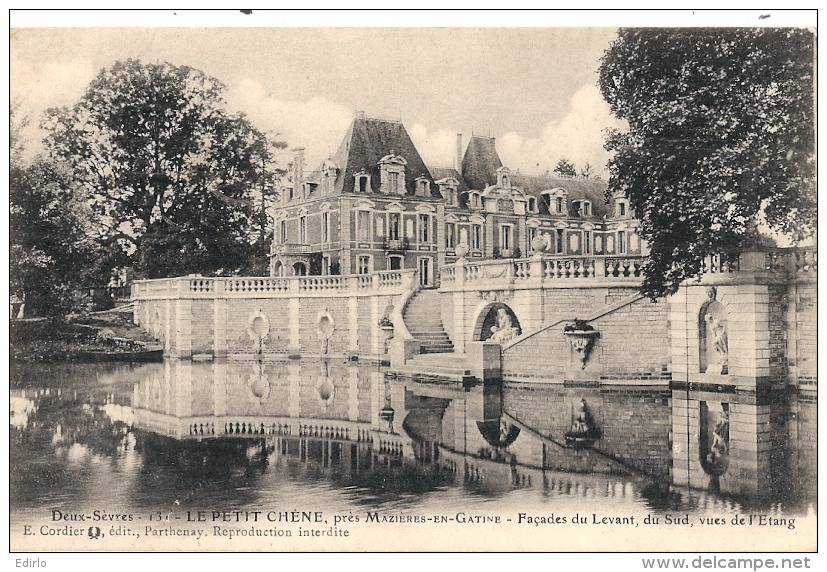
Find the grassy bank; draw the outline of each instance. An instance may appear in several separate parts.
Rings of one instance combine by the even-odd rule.
[[[115,358],[141,354],[159,347],[156,340],[131,323],[131,311],[125,309],[115,310],[72,316],[63,319],[51,318],[37,318],[11,321],[9,334],[10,346],[10,359],[20,361],[87,361],[99,357],[103,359],[109,356]]]

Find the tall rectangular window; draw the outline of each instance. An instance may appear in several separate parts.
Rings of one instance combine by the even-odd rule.
[[[388,216],[388,233],[387,238],[390,240],[399,240],[400,236],[400,213],[391,212]]]
[[[528,253],[532,251],[533,249],[532,243],[536,235],[536,230],[538,229],[529,226],[526,230],[526,247],[525,252]]]
[[[370,274],[370,256],[364,255],[358,256],[358,261],[357,274]]]
[[[562,213],[563,211],[563,201],[562,197],[557,197],[556,200],[556,212],[558,213]]]
[[[556,229],[556,245],[555,252],[561,255],[564,251],[564,229]]]
[[[583,231],[583,254],[591,254],[592,250],[592,245],[591,247],[592,240],[592,236],[591,231]]]
[[[501,248],[504,250],[510,249],[512,244],[511,235],[511,226],[507,225],[501,225]]]
[[[470,248],[474,250],[481,250],[482,238],[482,229],[481,225],[475,224],[471,226],[471,241]]]
[[[618,254],[622,254],[626,253],[626,235],[625,231],[618,231],[617,235],[618,247]]]
[[[456,225],[452,223],[448,223],[446,226],[446,248],[451,249],[455,248],[456,244]]]
[[[419,214],[419,240],[421,243],[425,243],[429,242],[430,238],[429,226],[430,224],[430,216],[427,214]]]
[[[281,222],[280,220],[280,243],[284,245],[287,241],[286,221],[282,220]]]
[[[307,237],[306,230],[307,232],[306,223],[306,217],[303,216],[299,218],[299,244],[307,244]]]
[[[322,243],[330,243],[330,212],[322,212]]]
[[[366,242],[370,240],[370,213],[367,211],[357,211],[357,241]]]
[[[620,202],[618,203],[619,211],[619,216],[625,216],[626,214],[626,206],[625,202]]]
[[[399,173],[393,172],[388,173],[389,177],[389,192],[392,194],[398,194],[399,186]]]

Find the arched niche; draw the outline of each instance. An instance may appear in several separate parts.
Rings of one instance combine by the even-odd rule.
[[[728,374],[728,347],[727,314],[726,307],[717,300],[717,289],[713,286],[707,289],[707,301],[703,303],[698,315],[699,365],[699,373],[722,374]]]
[[[478,316],[474,328],[473,339],[479,341],[495,341],[504,343],[520,335],[521,331],[519,320],[513,310],[505,304],[500,302],[493,302],[484,307]]]

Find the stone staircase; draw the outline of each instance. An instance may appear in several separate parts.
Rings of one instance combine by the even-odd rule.
[[[415,339],[421,343],[422,354],[432,354],[453,352],[454,347],[443,327],[440,314],[440,302],[438,290],[428,290],[424,289],[419,291],[409,300],[404,312],[404,321],[408,330]]]

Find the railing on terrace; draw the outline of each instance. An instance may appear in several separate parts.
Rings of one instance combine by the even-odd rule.
[[[471,288],[482,287],[482,282],[519,282],[529,280],[547,282],[578,280],[615,280],[637,284],[643,276],[643,270],[646,258],[642,256],[595,255],[578,256],[544,255],[537,258],[527,258],[507,260],[466,260],[461,264],[451,264],[440,267],[441,284],[443,288],[456,288],[459,282]],[[703,266],[705,275],[730,275],[742,272],[788,272],[800,279],[817,277],[817,251],[813,248],[797,248],[745,253],[738,256],[719,255],[707,257]]]
[[[395,251],[408,250],[410,249],[410,242],[406,237],[401,239],[387,239],[383,242],[382,246],[383,250]]]
[[[281,254],[308,254],[310,251],[310,245],[306,244],[284,243],[275,246],[274,252]]]
[[[508,260],[466,261],[462,268],[464,283],[486,280],[509,280],[518,281],[532,279],[554,280],[571,279],[626,278],[636,279],[641,278],[644,258],[640,257],[597,256],[575,257],[544,256],[537,259],[528,258]],[[441,276],[443,285],[455,283],[460,272],[458,264],[442,266]]]
[[[361,292],[368,295],[373,290],[390,293],[400,293],[409,283],[415,271],[411,269],[383,271],[360,275],[340,275],[277,277],[209,277],[197,276],[137,281],[133,284],[132,293],[133,299],[154,298],[172,296],[218,297],[227,295],[236,296],[277,296],[294,294]]]

